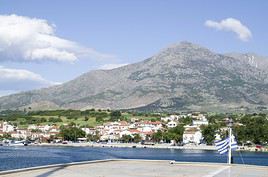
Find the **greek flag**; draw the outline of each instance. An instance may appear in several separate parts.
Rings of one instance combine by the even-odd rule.
[[[215,142],[216,147],[218,151],[220,154],[224,154],[224,153],[228,152],[229,148],[230,137],[229,139],[229,137],[227,138],[226,139]],[[232,136],[231,139],[231,149],[237,149],[238,146],[234,136]]]

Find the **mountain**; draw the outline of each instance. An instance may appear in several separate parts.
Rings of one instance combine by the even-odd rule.
[[[60,108],[69,109],[105,108],[116,109],[131,109],[143,111],[219,111],[253,111],[266,109],[268,105],[268,73],[265,68],[268,59],[254,56],[252,61],[252,55],[246,54],[221,54],[215,53],[206,48],[187,42],[182,42],[166,48],[157,54],[141,62],[110,70],[96,70],[88,72],[73,80],[66,83],[48,88],[20,93],[0,98],[1,109],[12,109],[28,107],[32,107],[32,109],[56,109]]]

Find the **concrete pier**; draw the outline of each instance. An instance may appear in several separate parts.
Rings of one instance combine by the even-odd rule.
[[[170,161],[148,160],[108,160],[106,161],[95,161],[75,163],[67,164],[63,164],[32,168],[9,171],[2,172],[0,173],[1,177],[77,177],[145,177],[212,177],[243,177],[247,176],[254,177],[268,177],[268,167],[261,166],[241,165],[233,165],[229,166],[224,164],[204,163],[196,163],[178,162],[171,164]]]

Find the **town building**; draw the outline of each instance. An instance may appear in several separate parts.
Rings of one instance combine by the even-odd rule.
[[[197,145],[200,144],[203,138],[202,135],[200,128],[196,126],[184,126],[185,129],[183,135],[183,142],[184,144],[188,144],[192,143]]]

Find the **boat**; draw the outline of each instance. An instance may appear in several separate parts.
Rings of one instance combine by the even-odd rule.
[[[27,141],[24,140],[20,141],[15,141],[13,140],[9,141],[11,140],[7,141],[7,140],[3,142],[2,146],[27,146],[28,145]]]

